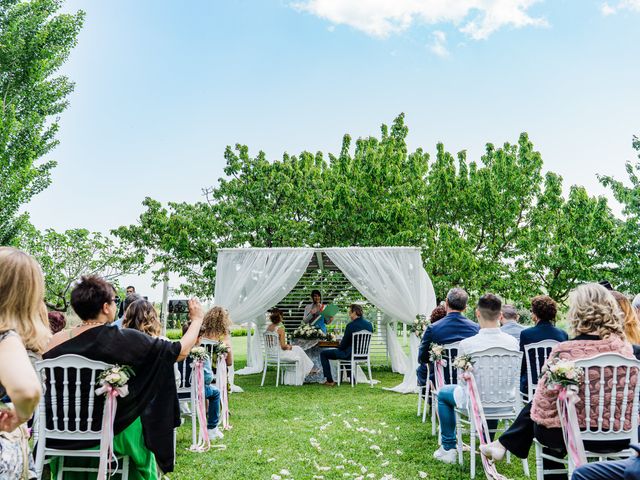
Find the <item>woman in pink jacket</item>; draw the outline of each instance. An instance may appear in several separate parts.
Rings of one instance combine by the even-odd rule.
[[[558,357],[563,360],[577,360],[605,353],[617,353],[634,359],[632,345],[625,339],[623,316],[613,295],[601,285],[592,283],[581,285],[571,292],[569,299],[570,307],[567,318],[575,335],[573,339],[556,345],[550,354],[550,358]],[[512,426],[497,440],[481,448],[481,452],[490,459],[501,460],[507,450],[520,458],[527,458],[534,438],[547,447],[544,452],[559,457],[566,455],[566,451],[556,404],[558,391],[549,389],[544,386],[545,376],[543,376],[531,403],[525,406]],[[632,396],[637,379],[635,373],[630,379],[626,411],[621,416],[620,411],[623,401],[623,390],[617,390],[615,416],[614,420],[618,425],[622,417],[628,426],[631,421]],[[592,451],[614,451],[629,447],[619,442],[585,442],[585,447]],[[584,401],[579,401],[576,406],[580,427],[584,428],[586,424]],[[598,383],[600,378],[591,377],[589,381],[592,393],[591,404],[597,404]],[[606,404],[603,416],[603,428],[608,428],[610,419],[610,403]],[[562,465],[545,460],[544,469],[562,468]],[[545,479],[566,479],[567,475],[547,475]],[[612,371],[605,371],[605,382],[612,382]],[[624,387],[624,375],[618,375],[618,386]],[[591,424],[596,427],[597,413],[592,412]],[[584,399],[584,385],[580,385],[579,397]]]

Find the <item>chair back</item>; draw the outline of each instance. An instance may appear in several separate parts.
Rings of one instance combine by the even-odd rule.
[[[43,382],[44,389],[38,410],[39,419],[38,424],[40,441],[46,441],[46,438],[72,440],[101,440],[102,417],[104,412],[104,396],[95,396],[95,391],[98,386],[97,379],[100,373],[113,366],[104,362],[92,360],[73,354],[66,354],[53,359],[43,360],[36,362],[36,370]]]
[[[214,355],[213,354],[214,347],[220,342],[206,338],[202,338],[204,339],[201,339],[200,346],[204,347],[206,350],[212,363],[212,368],[216,368],[213,364]]]
[[[189,399],[191,394],[191,382],[192,362],[191,358],[188,356],[183,360],[177,363],[180,374],[180,383],[177,389],[178,398],[182,400]]]
[[[553,347],[559,343],[558,341],[549,339],[534,343],[529,344],[524,346],[524,360],[526,365],[528,392],[528,399],[532,400],[538,383],[542,367],[548,358]]]
[[[600,441],[619,440],[628,440],[632,443],[638,443],[638,407],[640,362],[615,353],[605,353],[586,359],[575,360],[575,365],[584,369],[584,381],[580,389],[580,395],[584,405],[586,424],[581,436],[583,440],[596,440]],[[625,421],[627,417],[631,417],[629,421]]]
[[[451,342],[453,343],[444,344],[442,353],[445,364],[443,370],[445,384],[457,384],[457,370],[453,366],[453,361],[456,357],[458,353],[459,342]],[[434,370],[435,372],[435,365]]]
[[[362,330],[357,332],[353,333],[352,340],[352,356],[351,354],[353,360],[366,360],[369,356],[370,344],[372,333],[366,330]]]
[[[275,332],[266,331],[263,336],[264,340],[265,361],[279,361],[281,348],[278,334]]]
[[[474,362],[473,371],[483,408],[507,409],[516,408],[520,400],[517,394],[519,386],[519,380],[522,358],[522,352],[499,347],[492,347],[487,349],[475,352],[471,355]]]

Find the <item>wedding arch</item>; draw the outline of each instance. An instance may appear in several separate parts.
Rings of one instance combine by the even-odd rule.
[[[427,315],[436,305],[435,295],[431,280],[423,267],[419,249],[412,247],[346,247],[342,248],[239,248],[219,250],[216,270],[215,303],[228,309],[232,321],[236,324],[247,324],[254,327],[256,334],[247,338],[247,366],[235,373],[241,375],[263,372],[263,348],[260,335],[267,323],[266,313],[271,308],[281,303],[296,287],[308,270],[316,270],[322,275],[337,271],[370,303],[381,313],[379,320],[385,329],[387,353],[393,371],[404,375],[403,382],[391,390],[403,393],[416,392],[416,373],[419,339],[414,335],[410,335],[410,359],[403,351],[398,340],[395,328],[389,328],[396,322],[414,324],[417,315]]]

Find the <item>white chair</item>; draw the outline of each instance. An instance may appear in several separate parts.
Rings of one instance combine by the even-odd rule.
[[[350,379],[352,388],[355,386],[357,374],[357,370],[356,369],[359,364],[366,364],[368,368],[370,386],[373,388],[373,383],[370,360],[370,344],[372,333],[366,330],[363,330],[353,333],[352,340],[351,358],[347,360],[338,360],[338,367],[337,384],[340,386],[342,374],[342,369],[350,368]]]
[[[597,414],[597,423],[589,422],[581,430],[582,441],[596,441],[601,442],[626,440],[630,443],[638,443],[638,417],[640,382],[640,362],[614,353],[605,353],[586,359],[575,360],[576,366],[584,369],[584,379],[592,379],[581,386],[579,394],[584,402],[585,418],[590,419],[593,414]],[[544,446],[534,438],[536,459],[536,479],[543,480],[545,474],[560,473],[567,473],[570,479],[575,467],[571,459],[562,459],[542,452]],[[600,461],[623,458],[636,455],[632,448],[604,454],[589,451],[585,451],[587,459],[596,458]],[[555,469],[543,470],[543,458],[566,465],[567,469]],[[605,384],[605,370],[611,370],[614,379],[609,385]],[[622,388],[622,405],[618,406],[616,402],[617,396]],[[626,428],[624,420],[627,411],[631,412],[629,424]],[[634,386],[630,380],[634,374],[636,381]],[[604,420],[608,420],[608,428],[604,427]],[[615,420],[620,421],[616,429]],[[622,383],[619,388],[618,383]]]
[[[449,381],[452,385],[456,383],[456,377],[457,373],[455,368],[453,368],[453,360],[456,358],[458,350],[459,342],[453,342],[448,344],[443,344],[443,358],[447,364],[443,367],[448,374]],[[437,403],[437,398],[439,386],[438,387],[437,381],[431,383],[431,406],[432,436],[436,436],[438,432]],[[445,383],[447,378],[445,374]],[[438,438],[440,441],[440,437],[438,434]],[[435,364],[434,366],[434,372],[435,370]],[[424,421],[424,415],[423,417],[423,423]]]
[[[100,458],[100,449],[87,449],[75,450],[57,449],[47,446],[47,440],[64,440],[101,442],[102,423],[94,421],[94,408],[97,397],[95,393],[99,373],[112,366],[106,363],[92,360],[71,353],[56,358],[36,362],[36,369],[45,386],[38,410],[38,441],[35,458],[37,478],[41,478],[46,458],[52,456],[61,457],[57,479],[61,480],[65,472],[98,472],[98,468],[84,467],[65,467],[64,462],[66,457]],[[128,478],[129,466],[129,456],[118,457],[118,468],[114,473],[120,473],[123,479]],[[88,399],[86,404],[80,400]],[[107,414],[105,408],[103,415]],[[69,395],[72,388],[73,394]]]
[[[188,357],[179,363],[180,375],[180,384],[177,389],[178,398],[181,408],[181,415],[190,416],[191,420],[192,438],[192,445],[197,444],[197,417],[196,404],[197,394],[192,377],[191,359]]]
[[[560,342],[553,340],[544,340],[539,342],[529,344],[524,346],[524,358],[527,374],[527,396],[526,401],[532,401],[538,383],[542,368],[548,358],[553,347]],[[533,381],[533,372],[536,372],[536,382]]]
[[[472,358],[475,362],[473,372],[477,385],[481,403],[487,420],[503,420],[506,429],[517,416],[522,406],[519,394],[519,384],[522,356],[522,352],[518,352],[499,347],[492,347],[472,354]],[[476,461],[476,454],[480,454],[476,449],[476,430],[470,414],[470,399],[468,408],[456,408],[457,446],[459,463],[463,464],[463,446],[462,441],[463,425],[467,425],[470,437],[470,477],[475,479]],[[528,461],[524,459],[522,463],[525,475],[529,477]],[[458,384],[462,384],[461,372],[458,372]],[[510,455],[507,453],[507,462],[510,462]]]
[[[428,410],[429,403],[428,398],[430,394],[431,383],[429,379],[430,373],[430,368],[427,363],[426,382],[425,386],[419,387],[418,403],[417,412],[417,416],[422,415],[422,422],[425,423]]]
[[[280,344],[278,333],[266,331],[263,336],[264,340],[264,362],[261,386],[264,386],[267,370],[269,365],[276,367],[276,387],[279,386],[281,375],[281,366],[283,377],[286,368],[299,368],[298,361],[296,360],[291,360],[281,359],[280,355],[282,350]]]

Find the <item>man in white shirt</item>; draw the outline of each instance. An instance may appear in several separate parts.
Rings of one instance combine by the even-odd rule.
[[[478,334],[460,341],[458,349],[458,356],[467,355],[493,347],[500,347],[519,352],[519,345],[513,336],[501,331],[500,324],[502,317],[501,309],[502,305],[500,298],[493,294],[485,294],[479,299],[475,313],[480,325],[480,330]],[[453,463],[457,462],[456,443],[456,420],[454,411],[455,407],[464,405],[466,401],[466,393],[464,388],[458,385],[446,385],[439,390],[437,407],[440,421],[441,439],[441,447],[432,454],[434,458],[445,463]],[[497,421],[492,421],[488,428],[495,429],[497,425]]]

